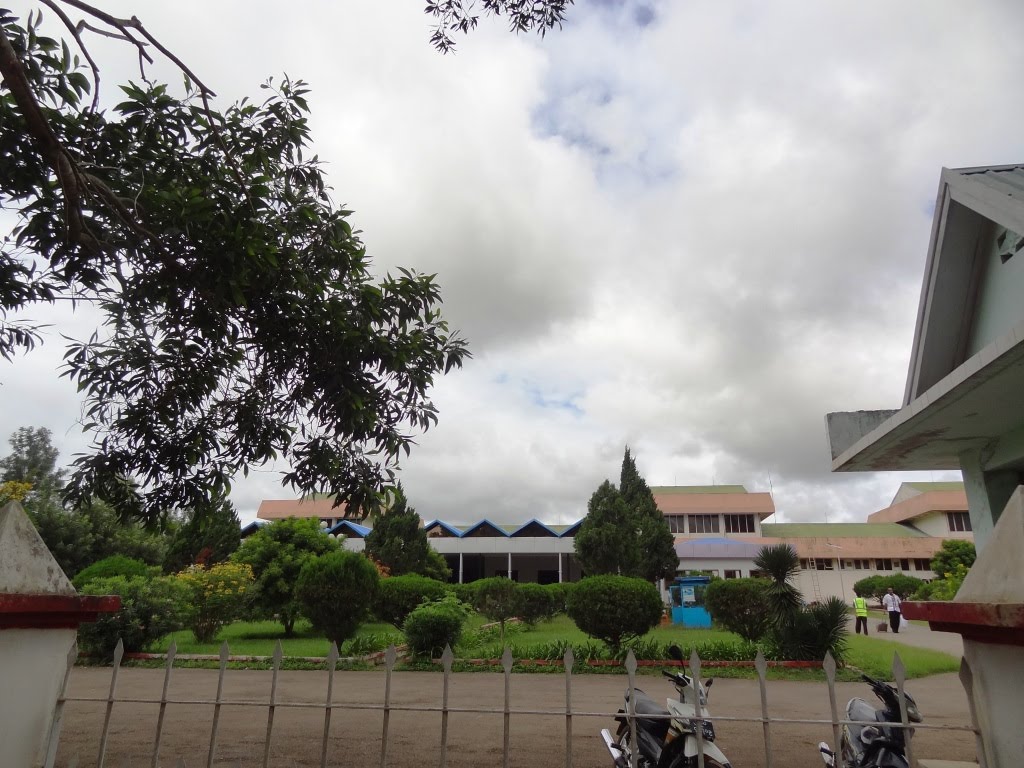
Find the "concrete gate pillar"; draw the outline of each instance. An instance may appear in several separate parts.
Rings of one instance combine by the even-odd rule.
[[[100,612],[117,611],[120,607],[120,597],[80,597],[49,551],[19,504],[13,501],[0,510],[0,682],[0,741],[3,765],[38,767],[53,763],[59,722],[54,722],[55,705],[70,670],[69,662],[75,653],[77,629],[80,623],[94,620]]]

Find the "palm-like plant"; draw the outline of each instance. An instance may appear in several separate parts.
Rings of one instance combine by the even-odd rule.
[[[766,594],[772,609],[772,623],[776,626],[781,626],[791,621],[804,605],[802,595],[793,582],[800,569],[800,562],[797,552],[788,543],[761,547],[754,561],[755,566],[771,579]]]
[[[801,593],[793,583],[800,569],[800,561],[797,553],[788,543],[762,547],[755,559],[755,566],[771,579],[765,593],[772,610],[772,634],[782,658],[820,660],[830,651],[837,662],[842,662],[846,650],[847,622],[846,605],[842,599],[833,596],[814,606],[805,606]]]

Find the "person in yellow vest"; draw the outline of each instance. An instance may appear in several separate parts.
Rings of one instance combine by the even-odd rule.
[[[859,633],[862,627],[865,635],[868,636],[868,608],[866,599],[857,595],[853,602],[856,616],[855,633]]]

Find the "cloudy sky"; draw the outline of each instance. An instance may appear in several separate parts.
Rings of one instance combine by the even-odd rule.
[[[752,492],[773,489],[781,520],[857,520],[887,504],[902,479],[947,479],[956,475],[832,475],[823,421],[827,411],[897,407],[901,402],[940,168],[1024,161],[1023,45],[1024,5],[1014,0],[863,2],[581,1],[569,14],[567,26],[543,40],[509,34],[502,21],[486,21],[448,57],[432,50],[422,1],[110,2],[99,4],[120,16],[135,13],[224,99],[258,95],[261,81],[284,72],[311,83],[315,151],[327,161],[336,199],[350,206],[378,271],[402,264],[439,275],[448,320],[468,338],[475,358],[434,387],[441,424],[422,437],[400,473],[412,503],[425,518],[570,521],[582,515],[591,492],[605,477],[615,479],[627,443],[651,485],[744,484]],[[61,332],[87,336],[90,317],[35,311],[55,324],[44,349],[0,366],[0,435],[24,425],[49,426],[66,459],[84,446],[75,391],[57,376]],[[273,468],[238,480],[231,499],[249,519],[262,498],[289,498]],[[108,89],[119,66],[130,77],[130,56],[104,75]]]

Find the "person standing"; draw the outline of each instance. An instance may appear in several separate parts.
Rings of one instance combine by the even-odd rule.
[[[883,607],[887,610],[891,629],[893,633],[898,633],[901,619],[901,601],[898,595],[894,593],[894,589],[890,587],[882,599]]]
[[[855,610],[856,620],[855,629],[855,633],[859,634],[862,627],[866,637],[868,634],[868,608],[866,599],[859,596],[855,596],[853,603]]]

